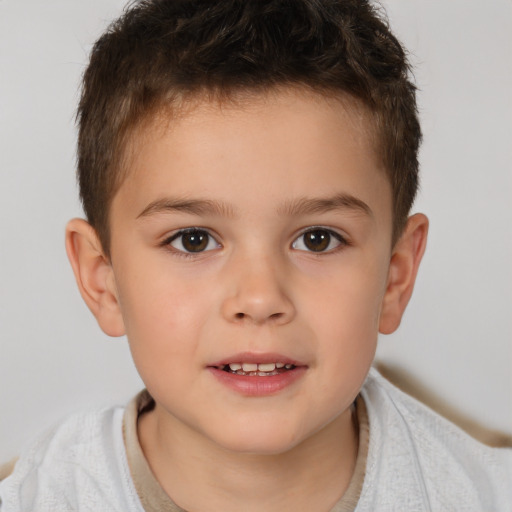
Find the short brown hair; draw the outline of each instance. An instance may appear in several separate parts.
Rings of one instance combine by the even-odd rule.
[[[204,92],[226,98],[237,92],[266,90],[283,85],[304,86],[320,92],[349,94],[362,102],[373,115],[377,136],[377,152],[389,177],[393,194],[393,240],[397,239],[405,224],[418,187],[418,150],[421,139],[416,103],[416,90],[409,77],[410,71],[404,50],[392,33],[381,11],[366,0],[143,0],[131,4],[120,18],[111,25],[95,44],[83,80],[82,93],[77,115],[79,127],[78,148],[78,172],[81,200],[88,220],[98,233],[105,252],[109,256],[109,210],[112,200],[124,177],[122,159],[127,140],[135,127],[149,115],[165,105],[170,106],[175,98],[189,98]]]

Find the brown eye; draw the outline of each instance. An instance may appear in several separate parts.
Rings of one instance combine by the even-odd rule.
[[[198,253],[217,248],[219,245],[207,231],[199,229],[191,229],[177,232],[168,242],[172,247],[180,251],[188,253]]]
[[[325,251],[329,245],[331,239],[331,235],[327,231],[321,230],[317,230],[313,231],[310,231],[304,234],[303,237],[304,243],[307,248],[312,251],[317,252]]]
[[[338,233],[325,229],[318,228],[316,229],[311,229],[305,232],[292,243],[292,248],[299,250],[321,253],[322,252],[326,252],[336,248],[344,243],[344,239]]]
[[[191,232],[185,233],[182,236],[182,243],[184,248],[189,252],[200,252],[204,250],[207,246],[209,237],[207,233],[199,231],[195,231]]]

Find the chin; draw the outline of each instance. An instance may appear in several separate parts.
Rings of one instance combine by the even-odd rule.
[[[216,437],[215,442],[224,449],[234,453],[248,455],[281,455],[291,450],[305,439],[296,433],[282,429],[283,425],[268,425],[254,424],[249,427],[231,428],[223,430],[222,435]]]

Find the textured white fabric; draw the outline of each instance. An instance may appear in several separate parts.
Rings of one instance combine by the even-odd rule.
[[[452,425],[394,387],[372,369],[361,392],[367,406],[370,428],[370,443],[364,483],[356,512],[450,512],[454,511],[489,512],[512,512],[512,450],[488,448],[475,441]],[[12,475],[0,483],[1,512],[114,512],[144,512],[136,493],[129,471],[122,435],[123,408],[113,408],[73,416],[31,446],[20,458]]]
[[[398,511],[417,512],[431,511],[436,512],[512,512],[512,449],[493,449],[479,443],[449,422],[393,386],[376,372],[372,370],[361,392],[367,406],[370,432],[370,442],[365,479],[356,512],[394,512]]]
[[[122,432],[123,408],[117,407],[72,416],[52,431],[34,443],[20,458],[12,475],[0,483],[0,512],[144,512],[132,482],[126,457]]]

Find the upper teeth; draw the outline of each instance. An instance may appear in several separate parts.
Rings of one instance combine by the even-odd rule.
[[[277,369],[285,367],[289,369],[293,366],[291,364],[277,363],[264,363],[260,364],[252,363],[230,363],[229,366],[230,370],[233,371],[243,370],[245,372],[254,372],[258,371],[263,372],[271,372]]]

